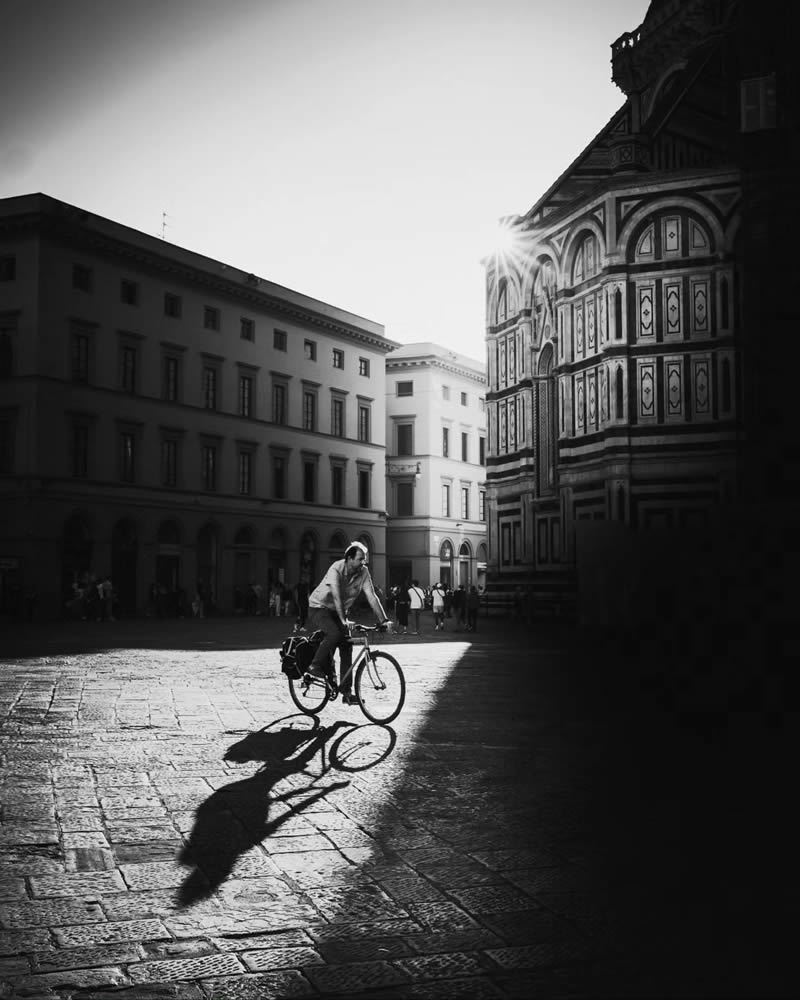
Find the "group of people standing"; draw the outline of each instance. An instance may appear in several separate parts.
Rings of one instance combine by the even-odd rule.
[[[480,594],[476,586],[472,584],[468,589],[462,584],[454,591],[437,581],[426,589],[420,587],[418,579],[404,581],[403,585],[391,588],[386,605],[395,612],[398,634],[409,634],[409,619],[413,616],[413,630],[411,634],[420,634],[421,611],[431,608],[434,618],[434,631],[444,631],[446,619],[456,618],[456,630],[476,631],[480,601]]]

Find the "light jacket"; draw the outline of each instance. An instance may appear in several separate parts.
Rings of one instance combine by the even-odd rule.
[[[334,612],[343,620],[359,595],[363,592],[374,612],[378,621],[382,623],[388,619],[375,590],[369,569],[363,565],[357,573],[350,577],[345,574],[346,559],[341,559],[331,564],[320,583],[309,596],[309,608],[326,608]]]

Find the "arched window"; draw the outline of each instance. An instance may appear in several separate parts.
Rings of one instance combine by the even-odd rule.
[[[594,234],[590,233],[582,238],[577,248],[573,264],[572,283],[576,284],[596,274],[599,268],[599,248],[597,239]]]
[[[508,279],[504,277],[499,280],[498,287],[498,292],[496,318],[498,324],[504,322],[508,317]]]
[[[615,415],[616,419],[622,419],[624,415],[624,395],[623,372],[621,366],[617,366],[615,376]]]

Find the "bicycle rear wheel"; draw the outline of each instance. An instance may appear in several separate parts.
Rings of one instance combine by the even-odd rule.
[[[371,652],[359,667],[355,679],[354,688],[360,707],[368,719],[377,724],[387,724],[396,718],[404,704],[406,687],[403,672],[398,662],[390,655],[384,652]]]
[[[290,696],[299,710],[305,714],[313,716],[318,714],[326,705],[330,697],[330,690],[324,680],[315,678],[308,681],[305,674],[298,676],[289,676],[288,679]]]

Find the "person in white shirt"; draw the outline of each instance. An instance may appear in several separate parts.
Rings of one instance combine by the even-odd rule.
[[[441,583],[437,582],[432,585],[431,591],[432,601],[432,607],[435,625],[435,630],[444,630],[444,589]]]
[[[410,608],[414,615],[415,630],[413,634],[419,634],[420,624],[420,614],[424,607],[424,593],[419,586],[418,580],[414,579],[409,590]]]
[[[323,631],[325,636],[314,655],[308,671],[315,677],[325,677],[334,649],[339,648],[340,691],[344,704],[355,704],[355,699],[352,693],[352,676],[348,673],[352,662],[352,649],[347,628],[352,623],[348,618],[347,613],[362,592],[366,597],[380,626],[391,629],[391,622],[386,614],[376,593],[370,573],[367,567],[368,550],[361,542],[351,542],[345,552],[344,557],[331,565],[318,586],[309,597],[309,629],[312,633],[317,630]]]

